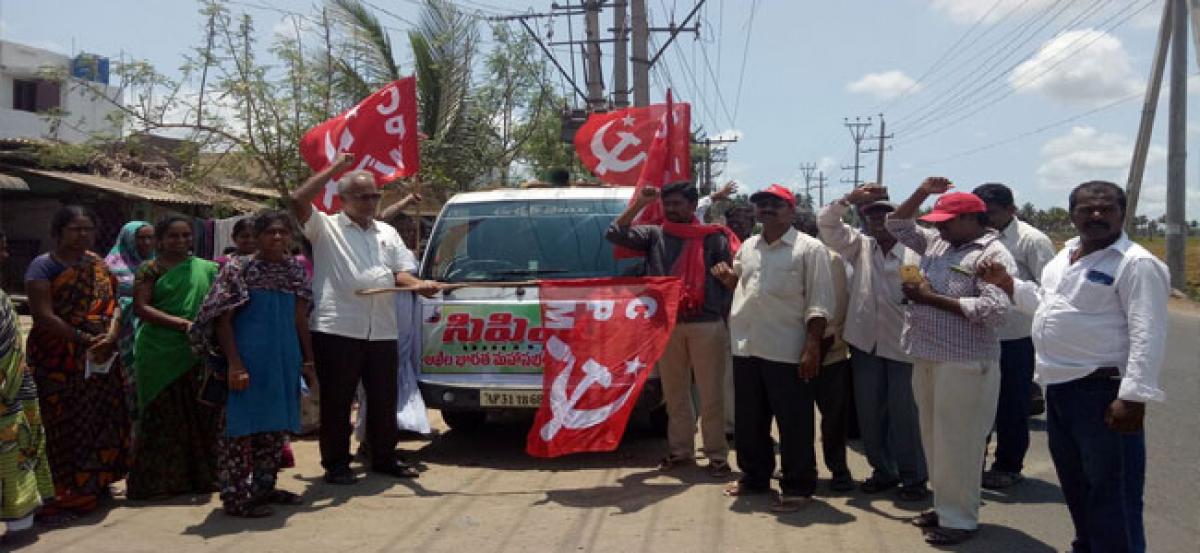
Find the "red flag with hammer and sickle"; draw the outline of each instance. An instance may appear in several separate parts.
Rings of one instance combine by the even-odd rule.
[[[377,185],[381,187],[395,179],[416,174],[420,166],[417,121],[417,102],[415,77],[408,77],[391,83],[371,95],[349,110],[309,130],[300,141],[300,154],[313,171],[319,171],[334,161],[340,152],[351,152],[357,161],[354,170],[365,170],[374,174]],[[342,202],[336,193],[338,175],[333,175],[322,194],[312,200],[315,207],[327,213],[337,212]]]
[[[543,399],[527,438],[526,453],[538,457],[554,457],[577,452],[614,450],[619,444],[636,401],[651,369],[662,355],[675,324],[681,289],[680,281],[673,277],[622,277],[618,278],[545,281],[539,283],[543,328],[548,332],[543,351]]]
[[[635,201],[644,187],[651,186],[661,190],[667,184],[682,181],[690,181],[690,107],[687,103],[677,104],[673,102],[672,93],[668,89],[666,107],[660,119],[658,127],[649,148],[630,203]],[[632,225],[661,225],[665,220],[661,199],[646,206],[633,220]],[[614,248],[614,257],[619,259],[644,256],[644,252],[636,252],[619,246]]]
[[[611,184],[631,186],[637,184],[654,138],[661,126],[664,114],[668,111],[667,104],[622,109],[606,113],[592,114],[576,133],[574,142],[577,154],[582,162],[600,181]],[[672,135],[683,137],[683,145],[686,150],[690,121],[690,107],[686,104],[677,104]]]

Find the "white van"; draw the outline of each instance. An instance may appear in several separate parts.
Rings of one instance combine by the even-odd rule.
[[[604,238],[604,231],[625,208],[634,188],[560,187],[553,188],[507,189],[457,194],[446,203],[435,224],[422,261],[421,278],[447,283],[502,282],[603,277],[638,274],[640,260],[614,260],[611,246]],[[481,428],[489,412],[512,410],[532,412],[540,405],[542,393],[542,360],[541,311],[537,287],[468,287],[450,291],[431,299],[422,299],[422,358],[418,380],[426,405],[441,410],[443,418],[452,429],[467,430]],[[665,425],[661,388],[654,374],[643,390],[639,405],[656,427]]]

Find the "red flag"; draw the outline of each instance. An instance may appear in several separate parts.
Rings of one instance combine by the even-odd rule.
[[[315,172],[325,168],[342,152],[351,152],[357,161],[354,170],[367,170],[374,174],[377,184],[381,187],[397,178],[416,174],[420,167],[417,125],[417,97],[414,77],[408,77],[391,83],[368,97],[354,107],[308,131],[301,140],[300,151],[305,161]],[[336,180],[341,175],[334,175],[326,185],[325,192],[313,200],[314,206],[325,212],[336,212],[340,207],[340,199],[336,194]]]
[[[584,165],[604,183],[635,186],[641,174],[650,146],[667,110],[665,103],[650,106],[630,108],[604,113],[592,114],[576,133],[574,142],[577,154]],[[686,116],[682,120],[676,117],[676,126],[680,136],[687,136],[690,122]]]
[[[672,277],[616,278],[539,282],[543,324],[548,333],[544,348],[543,399],[527,438],[526,453],[539,457],[553,457],[577,452],[614,450],[620,442],[629,417],[649,373],[662,354],[675,324],[681,286],[679,279]]]
[[[635,202],[643,187],[652,186],[661,190],[664,185],[674,182],[690,180],[690,106],[685,103],[677,104],[673,102],[672,93],[668,89],[666,108],[660,119],[659,126],[648,150],[645,162],[630,203]],[[661,201],[656,201],[643,209],[633,220],[633,225],[661,225],[665,220]],[[614,247],[614,257],[619,259],[623,258],[638,257],[644,254],[621,247]]]

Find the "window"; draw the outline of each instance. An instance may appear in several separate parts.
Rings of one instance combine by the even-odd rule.
[[[13,109],[32,112],[36,111],[36,99],[37,85],[36,81],[18,80],[13,80]]]
[[[603,237],[605,229],[625,207],[625,200],[573,200],[508,201],[462,204],[449,207],[440,218],[429,245],[431,264],[425,271],[425,277],[449,282],[525,280],[535,278],[579,278],[615,276],[629,273],[637,267],[634,260],[614,260],[611,246]]]
[[[60,107],[61,103],[60,86],[58,82],[42,80],[25,80],[13,79],[13,109],[32,112],[45,112]]]

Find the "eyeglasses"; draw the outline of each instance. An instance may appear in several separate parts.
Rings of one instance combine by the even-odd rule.
[[[382,194],[378,193],[365,193],[363,194],[358,194],[354,195],[354,199],[360,201],[376,201],[381,200]]]

